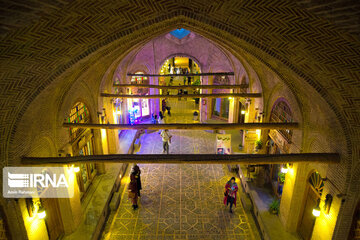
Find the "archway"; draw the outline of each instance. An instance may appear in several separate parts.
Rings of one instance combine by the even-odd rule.
[[[319,203],[323,189],[324,185],[323,181],[319,173],[315,171],[309,176],[307,183],[306,192],[304,202],[302,215],[298,230],[301,237],[305,240],[311,239],[313,230],[315,224],[316,216],[314,216],[313,210],[318,207],[319,207]]]
[[[191,120],[198,121],[199,119],[199,98],[187,98],[186,95],[200,93],[200,89],[194,89],[194,90],[183,88],[185,89],[172,89],[160,90],[160,94],[165,95],[177,95],[180,97],[176,100],[168,100],[165,98],[161,100],[161,107],[160,109],[163,115],[166,112],[169,117],[171,116],[170,109],[173,109],[173,114],[186,114],[185,118],[179,119],[171,119],[176,122],[191,121]],[[164,61],[160,68],[160,74],[194,74],[201,73],[200,65],[197,60],[190,56],[182,54],[176,54],[172,55]],[[159,85],[171,86],[192,85],[200,85],[202,82],[201,76],[169,76],[165,77],[159,77]]]

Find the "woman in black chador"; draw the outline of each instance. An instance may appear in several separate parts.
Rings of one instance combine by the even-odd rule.
[[[137,186],[138,194],[137,194],[140,198],[140,190],[142,189],[141,184],[141,179],[140,174],[141,176],[141,171],[138,165],[136,164],[134,164],[132,172],[134,173],[137,183]]]

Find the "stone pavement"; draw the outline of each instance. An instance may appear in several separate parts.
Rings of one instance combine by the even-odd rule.
[[[240,201],[232,214],[223,204],[223,193],[225,183],[235,174],[229,172],[227,166],[223,165],[193,164],[140,164],[143,190],[139,202],[139,209],[134,211],[127,197],[127,187],[122,188],[121,203],[114,216],[110,218],[105,228],[104,239],[108,240],[123,239],[129,240],[134,239],[202,239],[206,240],[217,239],[260,239],[259,234],[251,214],[249,212],[245,212]],[[169,154],[198,153],[215,153],[215,134],[205,131],[169,130],[173,136]],[[180,101],[174,100],[170,102],[172,109],[172,117],[166,116],[168,122],[177,122],[188,123],[192,122],[192,112],[194,108],[194,101]],[[143,135],[141,141],[141,148],[138,154],[154,154],[162,152],[162,143],[160,135],[157,130]],[[239,192],[242,192],[239,179],[238,178]]]
[[[228,172],[227,167],[222,165],[166,164],[141,164],[143,189],[139,203],[139,209],[134,211],[131,207],[131,203],[127,198],[127,191],[124,187],[121,203],[114,217],[110,227],[105,239],[124,239],[128,240],[135,239],[204,239],[208,240],[213,239],[259,239],[257,231],[249,221],[250,216],[245,213],[240,201],[232,214],[223,206],[223,189],[224,185],[232,175]]]

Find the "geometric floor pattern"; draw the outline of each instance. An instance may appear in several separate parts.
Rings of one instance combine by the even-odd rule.
[[[107,239],[122,239],[126,240],[137,239],[202,239],[206,240],[215,239],[255,239],[253,232],[258,230],[251,228],[248,222],[248,216],[245,214],[240,201],[232,214],[223,206],[223,197],[224,185],[232,175],[224,165],[188,164],[140,164],[143,189],[139,201],[139,209],[135,211],[131,208],[131,204],[126,195],[126,190],[124,190],[122,200],[113,220],[110,229]]]
[[[223,195],[225,183],[235,174],[229,172],[226,165],[206,164],[140,164],[143,189],[139,201],[139,209],[134,211],[127,197],[127,187],[123,191],[120,205],[112,219],[106,224],[107,233],[105,239],[115,240],[119,239],[130,240],[174,239],[215,240],[253,239],[260,239],[256,227],[248,221],[252,216],[245,213],[240,201],[232,214],[223,204]],[[215,153],[215,134],[207,131],[175,130],[169,130],[173,136],[169,154],[204,153]],[[170,100],[172,115],[166,117],[166,123],[194,123],[192,114],[196,107],[192,99],[183,100]],[[162,150],[162,141],[158,131],[151,131],[142,137],[140,151],[136,154],[160,154]]]

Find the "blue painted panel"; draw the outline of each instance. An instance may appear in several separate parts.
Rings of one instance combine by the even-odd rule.
[[[188,35],[190,32],[191,31],[182,28],[181,29],[177,29],[173,31],[170,32],[170,34],[171,34],[179,39],[181,39]]]

